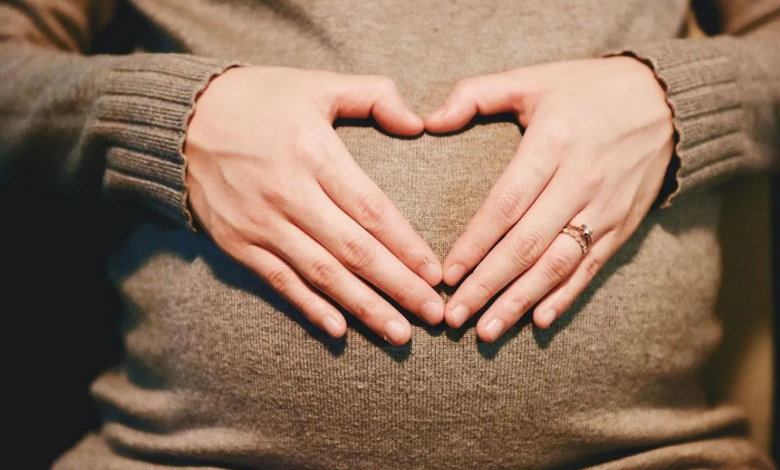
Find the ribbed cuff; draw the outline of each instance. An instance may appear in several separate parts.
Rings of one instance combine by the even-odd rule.
[[[148,206],[191,230],[195,230],[192,215],[187,203],[186,164],[183,149],[188,124],[197,98],[213,78],[231,67],[243,64],[231,61],[176,54],[136,54],[121,59],[111,71],[95,107],[94,130],[106,147],[106,168],[103,181],[103,188],[107,196],[129,200]]]
[[[674,115],[675,148],[666,179],[656,202],[660,208],[668,208],[676,197],[720,179],[738,168],[740,158],[746,151],[745,114],[741,104],[737,82],[739,72],[738,63],[723,53],[716,39],[672,39],[611,52],[605,56],[625,55],[636,58],[650,67],[666,92],[667,102]]]

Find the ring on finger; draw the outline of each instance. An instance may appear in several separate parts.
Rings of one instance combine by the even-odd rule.
[[[582,256],[586,255],[592,243],[592,239],[593,231],[591,227],[586,224],[581,224],[579,227],[572,224],[567,224],[560,232],[563,233],[571,237],[579,243],[582,252]]]

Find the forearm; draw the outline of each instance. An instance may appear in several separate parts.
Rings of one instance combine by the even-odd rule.
[[[210,78],[231,66],[234,62],[179,54],[136,54],[125,56],[84,56],[83,50],[90,34],[74,34],[61,39],[53,27],[38,28],[18,10],[3,6],[0,10],[0,185],[44,191],[84,192],[125,198],[154,208],[178,222],[191,227],[191,217],[186,205],[185,166],[182,150],[187,121],[192,112],[197,94],[204,89]]]

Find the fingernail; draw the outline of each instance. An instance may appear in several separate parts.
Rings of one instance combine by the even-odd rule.
[[[385,333],[387,337],[391,342],[395,344],[399,344],[405,341],[407,335],[407,331],[404,325],[400,322],[396,320],[388,320],[385,325]]]
[[[331,336],[336,337],[342,332],[341,324],[338,320],[334,318],[329,316],[323,320],[323,325],[325,329]]]
[[[411,109],[407,108],[405,110],[405,114],[409,120],[416,121],[414,122],[419,122],[420,118]]]
[[[555,320],[557,315],[556,311],[552,308],[548,308],[547,310],[543,311],[540,315],[539,322],[540,320],[541,326],[545,328],[551,325],[554,320]]]
[[[421,309],[421,312],[424,317],[429,323],[434,324],[440,323],[444,315],[444,303],[440,300],[429,300],[424,303]]]
[[[466,320],[469,314],[469,310],[466,306],[462,304],[458,304],[452,309],[450,313],[451,325],[457,327],[461,327]]]
[[[446,283],[450,285],[457,284],[466,273],[466,269],[464,265],[458,263],[449,267],[446,271],[444,277]]]
[[[440,283],[442,278],[442,270],[441,266],[426,259],[425,258],[425,263],[420,270],[420,276],[430,285],[434,286]]]
[[[503,332],[505,325],[505,321],[498,319],[493,319],[488,322],[486,328],[486,332],[491,339],[492,340],[496,340]]]

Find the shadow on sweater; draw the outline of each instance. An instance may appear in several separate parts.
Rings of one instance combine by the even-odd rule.
[[[132,252],[122,254],[123,263],[119,263],[117,274],[121,277],[134,271],[151,257],[161,252],[166,252],[191,262],[199,257],[207,264],[215,276],[226,284],[261,298],[275,309],[297,323],[311,337],[319,341],[330,354],[337,356],[343,354],[347,346],[349,334],[337,339],[331,337],[314,325],[299,311],[254,274],[228,257],[203,233],[191,233],[154,214],[145,213],[141,215],[142,222],[153,222],[149,227],[155,233],[150,237],[155,243],[132,243]],[[591,300],[596,291],[621,267],[632,262],[644,240],[654,227],[660,225],[662,230],[675,234],[694,229],[703,222],[696,217],[690,217],[685,223],[671,222],[680,218],[667,216],[670,211],[685,210],[685,205],[663,210],[653,209],[628,241],[604,266],[596,277],[568,310],[546,330],[534,327],[532,323],[533,308],[495,342],[488,343],[477,340],[476,349],[484,358],[494,359],[503,346],[514,339],[523,328],[533,328],[534,339],[540,348],[546,349],[558,334],[570,325],[574,318]],[[445,335],[452,341],[461,341],[467,331],[475,327],[481,315],[492,304],[492,300],[458,329],[451,328],[443,322],[437,325],[429,325],[401,307],[381,291],[373,289],[403,314],[412,324],[435,336]],[[350,329],[363,336],[397,362],[402,362],[410,356],[413,346],[413,340],[403,346],[392,346],[376,333],[332,301],[344,316]],[[459,133],[478,125],[507,120],[507,115],[477,117]],[[367,119],[338,120],[336,125],[348,125],[371,126],[379,131],[384,132],[373,120]],[[446,300],[457,288],[441,284],[435,288]]]
[[[134,271],[151,257],[161,252],[166,252],[191,262],[198,258],[204,261],[221,282],[261,298],[279,312],[294,321],[311,337],[319,341],[330,354],[338,356],[344,353],[348,343],[349,334],[337,339],[331,337],[314,325],[298,310],[252,272],[239,265],[222,252],[215,244],[202,233],[194,234],[170,225],[170,230],[158,224],[169,225],[167,221],[161,219],[149,229],[155,232],[153,244],[132,243],[132,252],[121,257],[129,263],[118,263],[113,265],[119,269],[114,273],[121,277]],[[483,357],[491,359],[524,328],[534,328],[533,335],[540,348],[547,348],[558,333],[568,327],[574,318],[590,301],[595,292],[622,266],[631,262],[652,227],[661,224],[664,230],[674,232],[691,229],[693,227],[670,227],[663,223],[663,218],[651,212],[633,236],[610,260],[569,310],[564,313],[551,327],[545,330],[533,327],[531,311],[526,314],[500,338],[491,344],[477,340],[476,349]],[[402,346],[392,346],[356,318],[337,306],[345,317],[352,334],[356,333],[363,336],[397,362],[405,361],[412,352],[413,340]],[[403,309],[383,293],[374,289],[406,316],[410,323],[424,329],[429,334],[437,336],[444,334],[452,341],[461,341],[466,332],[475,326],[481,315],[491,304],[489,303],[460,328],[454,329],[443,323],[436,325],[428,325],[408,311]],[[448,298],[457,288],[441,284],[435,288]]]
[[[543,349],[548,348],[558,333],[569,327],[576,315],[589,304],[596,291],[600,289],[613,274],[623,266],[631,263],[651,230],[656,226],[660,226],[664,231],[675,234],[696,228],[696,224],[682,226],[669,222],[664,212],[653,209],[629,240],[614,254],[570,308],[566,311],[547,329],[538,328],[533,325],[532,316],[535,305],[514,325],[503,335],[499,339],[492,343],[477,341],[477,349],[482,356],[488,359],[495,358],[503,346],[514,339],[523,328],[533,328],[533,336],[538,346]],[[448,336],[454,340],[460,340],[467,330],[475,326],[480,317],[492,303],[491,301],[468,321],[464,326],[456,330],[447,331]]]

